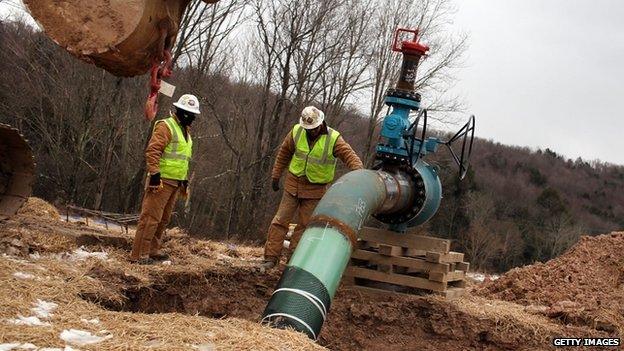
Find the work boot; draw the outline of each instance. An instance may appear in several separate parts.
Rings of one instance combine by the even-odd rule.
[[[266,272],[264,271],[270,270],[276,267],[277,266],[278,260],[277,258],[265,258],[264,260],[259,266],[261,272]]]
[[[159,253],[155,254],[150,254],[149,257],[150,258],[155,261],[164,261],[169,260],[170,256],[168,254],[164,253]]]
[[[134,259],[129,259],[130,263],[134,264],[145,265],[151,265],[155,263],[155,261],[151,258],[147,257],[145,258],[141,258],[136,260]]]
[[[151,265],[155,263],[155,261],[151,258],[147,257],[149,258],[145,258],[141,259],[138,261],[136,262],[140,265]]]

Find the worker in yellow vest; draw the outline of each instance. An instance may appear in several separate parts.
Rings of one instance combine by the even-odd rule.
[[[145,155],[148,172],[141,212],[129,261],[143,264],[148,264],[168,259],[168,255],[161,253],[160,249],[163,233],[170,219],[178,194],[185,196],[188,188],[188,177],[189,163],[191,159],[193,142],[189,132],[189,128],[196,116],[200,114],[198,98],[192,95],[188,94],[181,96],[179,100],[173,104],[176,112],[169,117],[156,122]]]
[[[363,165],[360,159],[351,147],[342,137],[338,131],[328,127],[324,120],[324,112],[312,106],[303,109],[300,120],[286,136],[279,149],[272,172],[272,187],[274,191],[279,191],[279,182],[284,170],[288,168],[284,184],[284,192],[277,212],[270,225],[264,250],[264,261],[261,267],[268,269],[275,267],[279,261],[282,252],[283,242],[293,217],[297,214],[298,219],[296,228],[291,238],[289,250],[293,251],[298,243],[315,207],[326,191],[329,185],[334,179],[337,159],[342,160],[350,170],[362,169]]]

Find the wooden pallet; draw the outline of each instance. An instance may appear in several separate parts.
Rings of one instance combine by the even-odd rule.
[[[432,292],[450,298],[461,296],[464,291],[465,283],[464,279],[470,263],[464,262],[464,254],[450,251],[450,240],[418,235],[410,233],[401,234],[381,229],[364,227],[360,233],[360,239],[351,257],[351,263],[344,275],[346,284],[368,291],[390,291],[415,294],[425,292]]]

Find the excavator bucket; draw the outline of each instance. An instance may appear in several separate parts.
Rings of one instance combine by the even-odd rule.
[[[53,0],[23,0],[30,13],[49,37],[76,57],[102,68],[117,76],[129,77],[146,73],[156,59],[162,59],[163,48],[173,46],[184,11],[191,0],[67,0],[63,1]],[[203,0],[208,3],[214,3],[219,0]]]
[[[0,124],[0,219],[9,217],[15,214],[31,194],[33,185],[35,178],[35,166],[32,151],[26,141],[16,129],[4,124]]]

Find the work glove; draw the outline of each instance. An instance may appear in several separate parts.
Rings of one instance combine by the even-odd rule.
[[[156,174],[151,174],[149,178],[149,182],[148,187],[150,191],[157,192],[161,190],[163,186],[162,181],[160,175],[160,173],[154,173]]]
[[[181,182],[181,189],[179,193],[180,198],[183,199],[187,199],[188,195],[188,187],[189,183],[188,180],[184,180],[182,181]]]
[[[272,179],[272,187],[273,191],[277,192],[278,191],[280,190],[279,183],[279,179]]]

